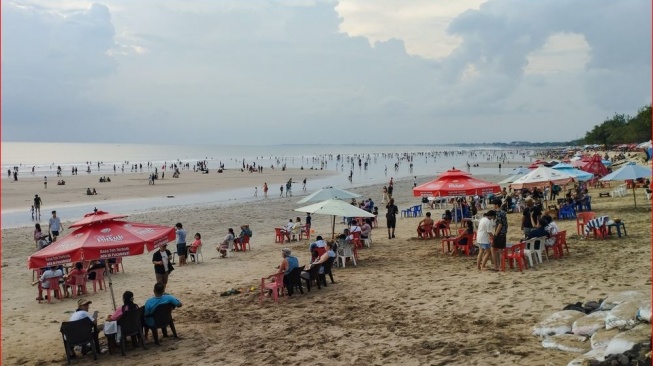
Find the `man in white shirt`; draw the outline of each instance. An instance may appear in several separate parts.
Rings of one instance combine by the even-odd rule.
[[[61,269],[56,269],[56,267],[48,267],[41,275],[38,281],[32,283],[32,286],[39,284],[39,294],[37,300],[43,300],[42,293],[43,289],[49,289],[50,287],[49,278],[62,277],[63,273]]]
[[[52,236],[52,242],[56,241],[59,234],[63,229],[63,226],[61,225],[60,218],[56,216],[56,211],[52,211],[52,216],[49,220],[49,230]]]
[[[292,240],[295,241],[296,241],[301,229],[302,229],[301,218],[299,217],[297,217],[295,222],[291,229],[292,235]]]
[[[294,224],[292,219],[289,219],[289,222],[284,226],[283,231],[283,232],[289,242],[291,239],[291,235]]]
[[[98,335],[99,331],[97,325],[97,313],[94,318],[89,312],[89,307],[92,302],[83,298],[78,300],[78,306],[75,312],[70,317],[69,321],[76,321],[82,319],[87,318],[91,321],[92,325],[92,329],[94,337],[94,341],[97,351],[100,352],[100,347]],[[90,345],[83,345],[82,348],[82,354],[84,355],[90,351]],[[73,349],[70,350],[72,358],[76,356]]]
[[[494,210],[490,210],[480,219],[477,231],[477,242],[479,246],[479,253],[477,257],[477,268],[480,270],[486,268],[485,264],[490,257],[490,253],[491,242],[494,231],[494,221],[496,218],[496,213]]]

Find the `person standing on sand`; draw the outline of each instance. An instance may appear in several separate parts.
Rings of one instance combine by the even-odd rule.
[[[186,244],[186,234],[187,236],[186,230],[183,229],[183,225],[180,223],[175,224],[176,240],[176,244],[177,254],[179,257],[179,266],[186,266],[186,251],[187,253]]]
[[[477,267],[479,270],[487,268],[484,266],[490,256],[490,250],[492,238],[494,231],[492,220],[496,219],[496,212],[493,210],[489,210],[481,219],[478,226],[477,233],[477,242],[479,246],[479,253],[477,257]],[[494,263],[496,268],[499,263]]]
[[[258,195],[258,189],[259,188],[255,187],[254,194],[255,197],[259,196]]]
[[[280,187],[280,197],[283,197],[283,190],[284,188],[282,184]]]
[[[42,201],[40,197],[39,197],[37,193],[34,198],[34,202],[35,216],[37,219],[40,219],[41,213],[40,209],[42,204]]]
[[[263,188],[264,198],[267,198],[268,188],[268,186],[266,182],[264,182]]]
[[[159,251],[156,251],[153,255],[152,263],[154,264],[155,275],[157,283],[163,284],[163,291],[167,285],[170,272],[174,270],[174,269],[171,263],[170,264],[171,252],[167,249],[167,245],[165,243],[160,246]]]
[[[491,252],[495,270],[499,271],[499,263],[503,255],[503,251],[506,249],[507,236],[508,222],[506,212],[502,210],[502,200],[496,197],[493,202],[496,215],[494,234],[494,239],[492,243]]]
[[[394,199],[390,198],[388,205],[386,205],[387,212],[386,214],[388,234],[388,239],[395,238],[396,215],[399,213],[398,207],[394,203]]]
[[[306,184],[307,180],[305,177],[303,180],[303,188],[302,186],[303,191],[304,191],[308,190],[306,188]]]
[[[47,176],[44,176],[44,189],[47,189]]]
[[[52,216],[49,220],[49,231],[51,234],[52,238],[52,242],[56,242],[57,238],[59,235],[60,231],[63,231],[63,226],[61,225],[60,218],[56,216],[56,211],[52,211]]]

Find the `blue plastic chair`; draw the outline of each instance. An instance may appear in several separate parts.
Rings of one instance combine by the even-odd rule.
[[[566,205],[562,206],[558,214],[558,218],[561,219],[575,219],[576,217],[576,213],[574,209],[573,205]]]

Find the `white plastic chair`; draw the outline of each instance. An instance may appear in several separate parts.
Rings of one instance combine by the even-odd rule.
[[[201,246],[198,246],[195,253],[190,253],[189,251],[189,258],[190,256],[192,260],[193,256],[195,259],[195,263],[199,264],[200,262],[200,256],[203,262],[203,258],[202,249],[203,245],[199,245]]]
[[[534,263],[533,256],[535,256],[535,261],[543,264],[542,256],[542,252],[548,261],[549,259],[545,249],[545,242],[547,238],[543,236],[543,237],[532,238],[525,241],[525,248],[524,253],[527,257],[529,262],[530,267],[534,267]]]
[[[372,243],[372,233],[371,231],[368,235],[368,238],[364,239],[362,239],[364,245],[368,248],[370,248]]]
[[[351,258],[352,262],[353,262],[354,266],[356,266],[356,262],[354,253],[353,248],[351,243],[346,242],[344,243],[340,243],[337,254],[337,258],[341,264],[342,268],[345,268],[345,263],[347,258]]]

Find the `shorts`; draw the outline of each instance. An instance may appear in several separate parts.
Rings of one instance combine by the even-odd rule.
[[[53,229],[52,234],[54,236],[59,236],[59,231],[54,231]]]
[[[390,228],[395,228],[396,224],[396,218],[394,217],[390,218],[387,218],[387,227]]]
[[[505,249],[506,247],[506,235],[504,234],[501,234],[494,236],[492,247],[496,249]]]
[[[488,244],[479,244],[481,243],[478,244],[480,248],[486,250],[490,249],[490,246],[492,245]]]
[[[186,243],[180,243],[176,245],[177,251],[177,255],[182,256],[186,256]]]

